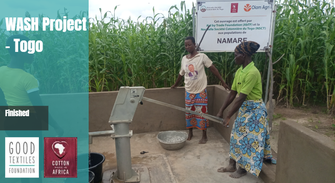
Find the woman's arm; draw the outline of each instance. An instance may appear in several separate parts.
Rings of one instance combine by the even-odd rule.
[[[241,107],[247,96],[248,95],[246,95],[242,93],[241,92],[238,98],[237,98],[235,103],[234,104],[232,108],[228,113],[227,118],[231,118],[232,115],[237,112],[240,107]]]
[[[219,111],[217,115],[218,117],[222,117],[223,116],[223,112],[232,102],[235,98],[237,94],[237,92],[233,90],[231,90],[228,96],[227,101],[226,99]]]
[[[183,76],[182,76],[179,74],[178,73],[178,77],[174,85],[171,86],[172,89],[175,88],[179,85],[179,83],[181,80]]]
[[[225,89],[230,90],[230,88],[224,81],[217,69],[214,65],[211,65],[209,68],[212,73],[221,81],[222,85]]]
[[[242,105],[245,100],[246,100],[247,97],[248,96],[242,93],[241,92],[239,96],[236,100],[236,101],[233,106],[231,110],[230,110],[225,118],[226,126],[230,125],[229,124],[230,119],[232,115],[238,111],[238,110]]]

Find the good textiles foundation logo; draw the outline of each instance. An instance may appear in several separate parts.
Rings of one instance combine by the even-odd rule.
[[[44,159],[45,157],[44,166],[44,177],[49,178],[66,178],[73,177],[71,178],[77,177],[77,137],[45,137],[44,140]]]
[[[6,137],[5,140],[5,178],[39,178],[39,137]]]

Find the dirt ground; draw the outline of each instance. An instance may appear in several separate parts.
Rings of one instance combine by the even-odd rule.
[[[316,132],[326,136],[330,138],[335,142],[335,115],[330,115],[325,113],[326,109],[319,107],[308,107],[292,108],[288,108],[282,105],[277,105],[274,111],[272,130],[271,137],[271,142],[273,150],[277,152],[278,131],[279,131],[280,122],[290,119]]]

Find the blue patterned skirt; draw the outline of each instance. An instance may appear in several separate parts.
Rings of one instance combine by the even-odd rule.
[[[267,111],[265,105],[261,99],[259,100],[251,100],[245,101],[240,108],[232,129],[230,143],[230,158],[234,159],[240,167],[245,169],[253,175],[258,176],[261,171],[262,166],[263,162],[263,158],[272,158],[271,152],[270,141],[269,128],[267,118]]]

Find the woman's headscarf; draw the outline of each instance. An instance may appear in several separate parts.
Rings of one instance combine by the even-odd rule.
[[[253,55],[258,50],[260,46],[259,44],[253,41],[246,41],[241,43],[235,48],[235,52],[242,53],[249,56]]]

